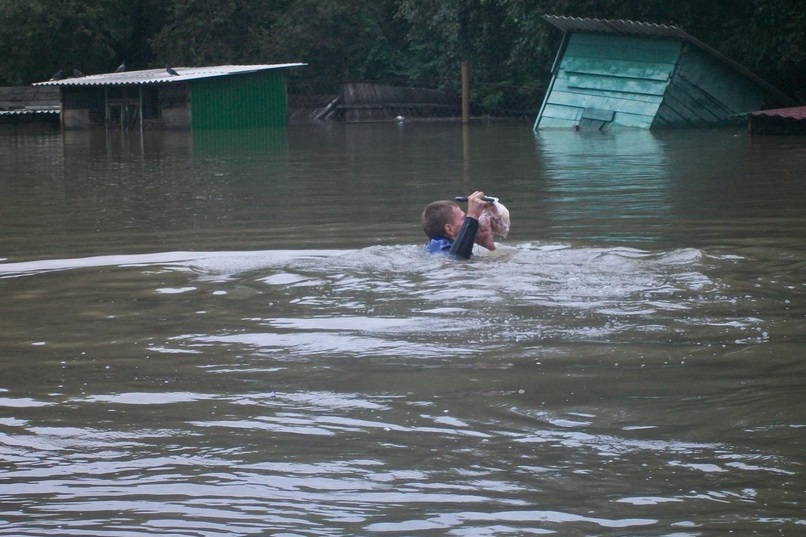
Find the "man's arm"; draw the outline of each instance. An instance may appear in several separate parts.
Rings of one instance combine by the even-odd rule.
[[[467,215],[457,237],[454,241],[448,253],[451,255],[465,259],[469,259],[472,254],[472,250],[479,224],[478,220]]]

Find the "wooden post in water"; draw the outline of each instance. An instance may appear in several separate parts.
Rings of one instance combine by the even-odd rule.
[[[469,89],[469,65],[467,61],[463,61],[461,65],[462,100],[462,123],[467,125],[470,121],[470,112]]]

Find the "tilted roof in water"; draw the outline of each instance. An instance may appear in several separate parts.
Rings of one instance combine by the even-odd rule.
[[[786,108],[751,112],[749,115],[756,117],[770,117],[786,119],[806,120],[806,106],[801,106],[799,107]]]
[[[35,86],[130,86],[177,83],[194,80],[251,73],[262,71],[304,66],[306,63],[288,63],[284,64],[236,65],[227,65],[203,67],[175,67],[171,68],[176,74],[169,73],[168,68],[128,71],[82,76],[34,83]]]
[[[748,131],[754,135],[761,134],[784,135],[806,135],[806,106],[757,111],[747,114],[748,122]]]

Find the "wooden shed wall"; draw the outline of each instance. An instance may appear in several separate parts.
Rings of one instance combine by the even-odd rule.
[[[652,124],[680,55],[682,45],[681,41],[599,34],[571,34],[534,128],[557,127],[585,127],[587,122],[596,127],[596,118],[602,117],[601,111],[612,111],[612,123],[624,126],[648,128]]]
[[[15,86],[9,87],[0,87],[0,110],[12,110],[40,108],[59,108],[60,104],[60,91],[58,87]]]
[[[682,55],[678,69],[667,91],[652,128],[701,128],[722,126],[742,123],[744,117],[739,115],[760,109],[764,103],[764,93],[759,86],[733,69],[694,46],[687,45]]]
[[[243,128],[281,127],[287,125],[287,103],[285,81],[285,75],[278,71],[263,72],[227,77],[218,77],[193,81],[191,89],[191,112],[193,129]]]
[[[87,129],[97,126],[103,126],[105,119],[105,89],[99,86],[73,87],[62,87],[62,110],[61,121],[64,129]]]
[[[191,107],[190,98],[191,86],[190,82],[182,82],[184,83],[165,84],[159,86],[156,98],[157,101],[156,106],[158,110],[157,120],[152,123],[160,128],[182,130],[191,128]]]

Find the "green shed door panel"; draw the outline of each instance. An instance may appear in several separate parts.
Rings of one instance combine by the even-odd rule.
[[[285,126],[287,122],[287,106],[285,84],[285,77],[281,72],[271,71],[244,75],[216,77],[193,82],[191,90],[192,125],[194,129],[245,128],[280,127]]]

